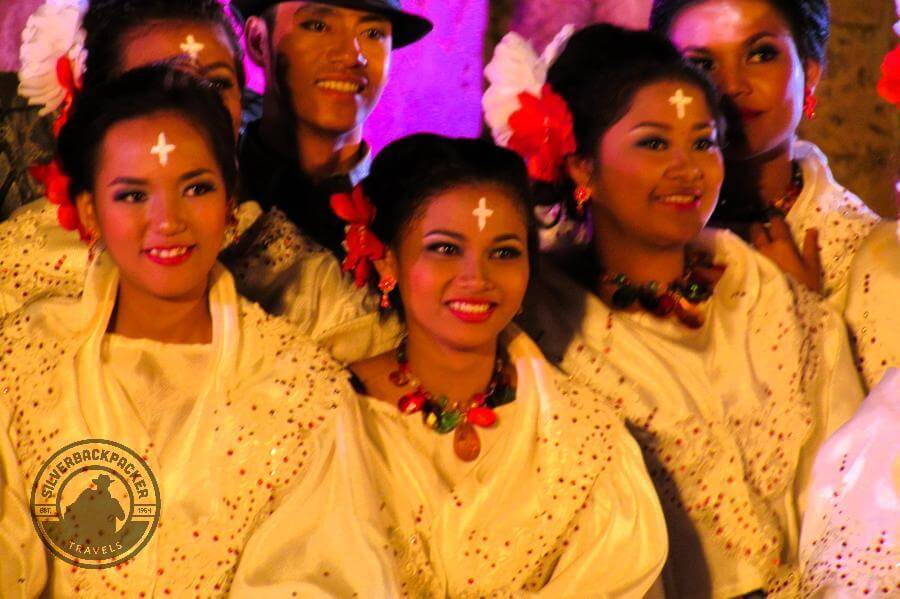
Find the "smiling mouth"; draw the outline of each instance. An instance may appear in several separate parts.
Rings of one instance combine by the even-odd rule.
[[[322,89],[335,92],[349,94],[360,94],[366,87],[364,83],[341,80],[331,80],[327,79],[317,81],[316,86]]]
[[[195,245],[188,245],[186,246],[158,247],[153,247],[144,251],[148,259],[155,263],[168,266],[181,264],[191,256],[196,247]]]
[[[488,302],[480,303],[461,301],[452,301],[447,304],[450,309],[461,313],[477,315],[481,314],[485,314],[491,310],[494,306],[493,304]]]
[[[677,210],[693,210],[700,207],[701,199],[701,194],[697,193],[691,194],[675,194],[660,196],[657,201],[662,204],[673,208]]]

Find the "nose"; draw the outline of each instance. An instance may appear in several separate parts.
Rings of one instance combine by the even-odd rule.
[[[673,160],[667,171],[667,175],[677,179],[685,183],[695,183],[702,179],[703,173],[692,152],[678,148],[673,153]]]
[[[333,63],[343,68],[365,67],[367,64],[367,59],[363,51],[355,31],[348,30],[342,32],[337,36],[334,44],[330,47],[329,58]]]
[[[722,63],[714,75],[715,82],[722,94],[734,98],[751,93],[750,86],[744,68],[739,64]]]
[[[462,269],[457,278],[458,282],[469,289],[476,290],[483,290],[491,286],[487,273],[485,257],[469,255],[463,260]]]
[[[183,215],[183,200],[179,195],[169,192],[161,192],[151,199],[149,219],[153,230],[162,235],[168,236],[172,236],[185,231],[186,224]]]

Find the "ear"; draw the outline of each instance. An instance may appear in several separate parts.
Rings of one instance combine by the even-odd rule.
[[[591,160],[584,157],[572,154],[566,158],[565,165],[567,172],[576,185],[590,188],[594,173],[594,166]]]
[[[83,192],[77,196],[75,203],[78,215],[80,221],[87,231],[92,232],[99,237],[100,233],[99,225],[94,206],[93,196],[87,192]]]
[[[397,280],[399,271],[396,256],[392,248],[387,248],[383,258],[373,262],[375,268],[378,273],[380,278],[391,277],[395,280]]]
[[[247,53],[253,63],[260,67],[265,69],[268,59],[270,44],[270,33],[266,21],[258,16],[252,16],[248,18],[245,27],[245,33]]]
[[[823,70],[820,62],[813,59],[804,59],[805,87],[814,92],[821,80]]]

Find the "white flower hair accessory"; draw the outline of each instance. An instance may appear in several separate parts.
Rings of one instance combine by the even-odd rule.
[[[39,112],[42,116],[56,111],[67,99],[71,100],[72,86],[79,82],[85,66],[86,52],[84,48],[85,32],[81,26],[83,17],[87,9],[87,0],[48,0],[30,16],[22,33],[22,44],[20,48],[19,94],[28,100],[29,105],[43,106]],[[64,57],[69,65],[64,67],[61,63]]]
[[[572,115],[564,99],[553,91],[546,82],[548,69],[562,51],[574,31],[574,26],[568,24],[556,36],[539,57],[530,43],[515,33],[508,33],[496,48],[492,59],[485,69],[485,75],[490,84],[482,99],[486,119],[496,143],[517,153],[525,160],[529,175],[533,180],[551,183],[557,181],[560,177],[565,158],[576,150]]]
[[[562,28],[547,46],[542,54],[538,56],[531,43],[515,32],[507,33],[495,49],[493,57],[483,71],[490,85],[483,95],[482,104],[486,121],[497,144],[506,147],[512,134],[509,124],[509,117],[522,107],[518,96],[524,92],[539,97],[546,82],[548,69],[562,52],[575,30],[574,25],[568,24]]]

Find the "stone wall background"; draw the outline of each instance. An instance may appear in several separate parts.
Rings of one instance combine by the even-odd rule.
[[[404,0],[405,7],[431,18],[437,24],[434,35],[422,43],[396,53],[393,66],[394,75],[382,101],[368,125],[367,134],[377,149],[389,140],[415,131],[433,131],[453,135],[478,135],[481,125],[480,111],[481,71],[497,40],[511,28],[535,40],[536,46],[541,47],[566,23],[581,25],[599,20],[640,28],[646,23],[650,0],[441,0]],[[900,112],[881,100],[875,92],[882,58],[897,40],[890,26],[896,19],[893,0],[832,0],[833,23],[828,70],[819,91],[818,117],[801,128],[802,135],[820,145],[830,158],[836,178],[883,214],[895,214],[895,186],[900,168]],[[0,0],[0,71],[17,69],[19,37],[28,15],[40,4],[40,0]]]

